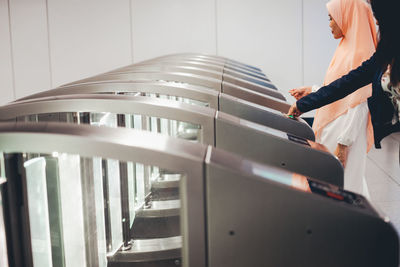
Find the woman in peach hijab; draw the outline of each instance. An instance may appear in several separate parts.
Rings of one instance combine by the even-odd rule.
[[[318,109],[315,116],[313,127],[317,142],[324,144],[333,153],[339,158],[345,168],[344,185],[345,189],[359,193],[369,197],[368,191],[364,175],[367,152],[373,144],[373,132],[366,99],[371,96],[372,88],[368,85],[342,99]],[[327,5],[332,33],[335,39],[341,39],[326,73],[324,86],[346,74],[351,70],[357,67],[364,61],[370,58],[375,51],[377,43],[376,31],[372,12],[369,5],[362,0],[331,0]],[[289,92],[298,100],[319,88],[317,86],[293,89]]]

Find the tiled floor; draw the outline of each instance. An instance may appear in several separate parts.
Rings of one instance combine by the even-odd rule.
[[[366,169],[366,177],[371,198],[373,205],[378,208],[389,217],[399,233],[400,233],[400,176],[399,153],[399,141],[395,136],[390,136],[383,141],[381,150],[372,149],[368,155],[368,159]]]

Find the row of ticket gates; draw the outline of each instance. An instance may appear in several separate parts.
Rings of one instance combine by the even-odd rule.
[[[225,58],[196,54],[176,54],[157,58],[118,69],[30,96],[0,107],[0,233],[0,266],[62,266],[188,266],[192,267],[255,266],[364,266],[399,266],[399,242],[397,233],[387,217],[375,209],[363,196],[343,190],[343,168],[339,161],[321,145],[316,143],[313,131],[302,119],[290,119],[284,115],[290,107],[283,95],[258,68]]]

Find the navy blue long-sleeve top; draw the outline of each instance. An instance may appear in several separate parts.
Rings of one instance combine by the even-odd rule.
[[[392,125],[392,120],[394,113],[394,108],[392,103],[387,95],[383,90],[381,83],[381,79],[383,72],[381,67],[377,62],[375,53],[371,58],[362,63],[362,65],[326,86],[322,87],[316,92],[302,98],[296,102],[297,107],[302,113],[318,108],[336,101],[371,83],[372,83],[372,96],[368,100],[368,106],[370,111],[374,134],[375,148],[381,148],[380,141],[385,137],[392,133],[400,130],[399,123]]]

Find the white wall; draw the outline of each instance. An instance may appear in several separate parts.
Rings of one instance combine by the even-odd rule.
[[[108,0],[88,0],[84,1],[76,0],[48,0],[48,5],[50,48],[50,53],[53,86],[56,86],[86,77],[92,76],[125,65],[131,64],[132,60],[131,29],[130,3],[129,0],[110,1]]]
[[[12,67],[11,50],[10,34],[9,27],[9,17],[8,13],[9,11],[8,4],[7,0],[0,0],[0,105],[1,105],[13,100],[15,98],[14,91]]]
[[[12,52],[12,57],[14,69],[13,70],[14,74],[16,98],[31,94],[41,90],[49,88],[51,85],[50,81],[51,77],[50,73],[49,56],[48,35],[46,9],[46,0],[14,0],[9,2]]]
[[[136,62],[169,53],[188,52],[195,52],[220,55],[261,67],[267,75],[281,90],[286,91],[296,86],[321,82],[336,44],[330,36],[326,9],[324,5],[328,0],[206,0],[202,1],[190,0],[124,0],[114,1],[102,0],[72,1],[54,0],[0,0],[0,86],[0,104],[30,94]]]
[[[215,0],[204,0],[200,1],[196,0],[148,0],[144,1],[140,0],[132,0],[133,39],[133,44],[134,58],[135,62],[140,61],[160,55],[183,52],[197,52],[211,54],[216,54],[216,30],[215,7]]]
[[[304,62],[303,60],[304,80],[304,84],[322,84],[324,79],[325,74],[336,47],[339,42],[333,38],[329,26],[329,19],[325,6],[328,0],[304,0],[303,10],[304,18],[303,22],[304,28]]]
[[[218,50],[219,54],[231,58],[235,58],[240,61],[259,66],[277,87],[283,90],[302,84],[302,1],[298,0],[282,0],[278,1],[270,0],[249,0],[245,2],[241,0],[219,0],[217,5],[218,31]]]

